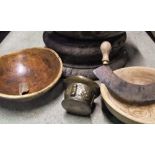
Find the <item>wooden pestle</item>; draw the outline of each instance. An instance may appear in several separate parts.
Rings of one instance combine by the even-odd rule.
[[[112,48],[111,43],[107,41],[105,41],[101,44],[100,49],[101,51],[103,56],[102,61],[104,65],[108,65],[110,61],[109,58],[110,53]]]

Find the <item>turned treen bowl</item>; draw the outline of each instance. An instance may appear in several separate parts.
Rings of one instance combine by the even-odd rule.
[[[127,102],[116,99],[108,90],[106,86],[103,84],[101,84],[101,92],[103,99],[105,102],[105,104],[111,113],[117,118],[122,121],[122,122],[131,124],[132,123],[145,123],[150,124],[155,123],[155,103],[147,104],[141,104],[143,105],[137,104],[127,103]],[[119,69],[115,71],[115,74],[124,80],[128,82],[133,84],[144,85],[155,83],[155,70],[154,68],[144,67],[128,67],[120,69]]]
[[[0,98],[10,99],[15,100],[19,100],[32,99],[39,96],[43,94],[53,87],[57,82],[60,78],[62,73],[62,62],[60,58],[56,52],[50,49],[46,48],[32,48],[28,49],[25,49],[21,51],[17,52],[14,52],[10,54],[6,55],[0,57]]]

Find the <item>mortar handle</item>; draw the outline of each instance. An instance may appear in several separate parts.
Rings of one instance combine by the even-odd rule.
[[[110,53],[112,48],[111,43],[107,41],[106,41],[102,42],[102,43],[100,47],[101,53],[102,51],[102,57],[103,55],[102,60],[103,64],[105,65],[109,64],[109,60],[110,62],[109,57]]]

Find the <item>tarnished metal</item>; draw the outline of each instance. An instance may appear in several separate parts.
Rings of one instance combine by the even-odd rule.
[[[112,45],[112,50],[110,54],[111,64],[115,70],[122,67],[126,64],[127,60],[127,51],[125,47],[125,43],[127,36],[126,32],[122,31],[64,31],[45,31],[43,34],[43,40],[46,46],[47,47],[53,49],[57,51],[63,62],[64,69],[63,72],[63,76],[66,77],[80,75],[85,76],[94,80],[96,78],[93,73],[93,69],[94,69],[102,65],[102,55],[100,51],[100,44],[105,40],[109,41]]]
[[[113,72],[109,66],[102,66],[94,71],[95,75],[98,77],[101,82],[105,84],[111,93],[117,97],[118,97],[121,99],[130,103],[154,103],[155,101],[155,83],[150,84],[146,85],[138,85],[129,83],[123,80],[113,73]]]
[[[98,84],[91,80],[85,77],[81,76],[72,76],[74,77],[70,77],[64,80],[65,92],[64,97],[66,98],[62,101],[62,105],[66,111],[73,114],[86,116],[91,114],[93,107],[94,99],[99,96],[100,92]]]
[[[113,72],[108,63],[105,63],[106,64],[102,66],[94,70],[94,72],[97,77],[101,82],[105,84],[109,91],[116,97],[130,103],[142,103],[140,104],[147,103],[151,103],[155,102],[155,83],[150,84],[146,85],[140,85],[129,83],[125,81],[120,78],[115,74]],[[109,45],[110,45],[110,43],[104,42],[101,45],[101,50],[104,58],[103,65],[105,60],[107,62],[108,62],[109,58],[108,58],[111,48]],[[107,55],[106,57],[104,56]]]
[[[56,31],[56,33],[61,34],[61,35],[76,39],[91,40],[103,39],[104,37],[104,39],[109,38],[116,37],[121,35],[124,34],[124,31]],[[49,32],[50,34],[50,31]]]

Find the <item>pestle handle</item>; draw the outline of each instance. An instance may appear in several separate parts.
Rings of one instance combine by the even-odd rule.
[[[100,49],[102,53],[103,58],[102,59],[103,64],[105,65],[109,64],[109,57],[112,47],[110,42],[106,41],[105,41],[101,44]]]

